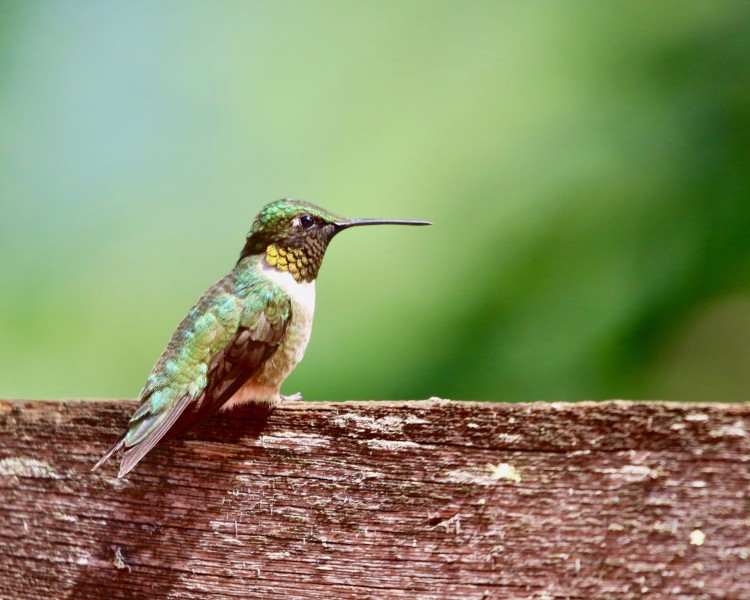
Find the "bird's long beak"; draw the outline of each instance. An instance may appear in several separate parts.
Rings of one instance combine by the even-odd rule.
[[[432,223],[427,221],[399,220],[379,219],[355,219],[347,221],[333,223],[337,230],[342,230],[348,228],[357,226],[378,225],[390,224],[401,225],[410,225],[415,226],[432,225]]]

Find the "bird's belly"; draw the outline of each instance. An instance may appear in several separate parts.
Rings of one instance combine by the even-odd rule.
[[[302,359],[310,338],[312,326],[312,314],[299,314],[299,310],[293,317],[285,333],[283,341],[275,352],[251,378],[248,383],[254,382],[259,385],[275,389],[277,395],[283,382]]]

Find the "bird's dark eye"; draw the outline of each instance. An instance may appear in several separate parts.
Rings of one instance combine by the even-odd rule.
[[[299,219],[300,224],[302,228],[307,229],[311,228],[315,224],[315,220],[312,216],[308,214],[303,214]]]

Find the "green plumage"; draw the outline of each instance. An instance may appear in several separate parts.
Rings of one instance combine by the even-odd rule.
[[[279,343],[279,332],[284,329],[291,315],[291,302],[277,287],[259,274],[253,265],[238,264],[233,271],[207,290],[176,329],[167,347],[153,369],[139,396],[144,400],[131,419],[124,446],[129,447],[142,441],[153,429],[165,411],[182,398],[187,396],[194,402],[209,386],[209,373],[212,363],[232,341],[241,329],[247,329],[250,337],[262,349],[273,350]]]

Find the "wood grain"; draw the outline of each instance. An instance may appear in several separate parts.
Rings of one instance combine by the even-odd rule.
[[[114,463],[92,474],[88,470],[120,433],[133,409],[133,401],[0,402],[0,598],[533,598],[537,599],[646,598],[750,598],[750,407],[743,405],[694,405],[655,403],[502,404],[431,401],[412,402],[289,403],[267,416],[247,409],[213,419],[186,436],[155,449],[127,479],[118,480]]]

